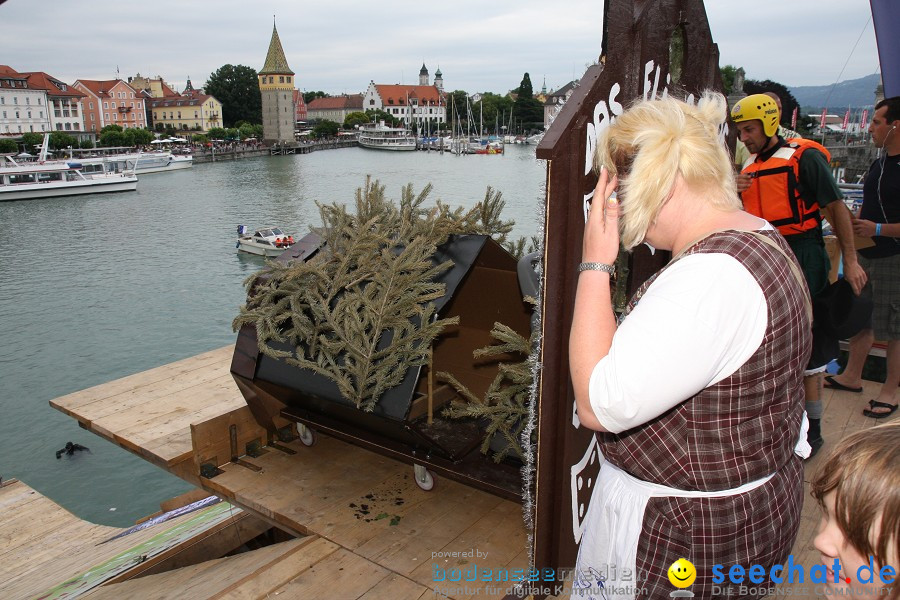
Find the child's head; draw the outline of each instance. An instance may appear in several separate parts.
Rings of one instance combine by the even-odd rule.
[[[874,555],[875,571],[871,587],[885,587],[878,574],[881,567],[892,567],[893,573],[890,578],[897,578],[900,567],[900,531],[900,421],[854,433],[837,444],[812,481],[811,491],[825,512],[815,546],[823,555],[823,562],[830,568],[837,558],[841,566],[840,579],[850,578],[850,587],[863,587],[858,577],[859,566],[869,565],[869,557]],[[900,594],[900,585],[893,583],[893,598]],[[868,568],[861,575],[868,577]]]

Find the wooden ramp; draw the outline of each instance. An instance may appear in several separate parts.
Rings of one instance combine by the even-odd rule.
[[[86,596],[92,600],[135,598],[143,600],[160,600],[172,598],[206,598],[235,599],[282,597],[287,598],[338,598],[372,600],[432,597],[431,590],[393,573],[353,554],[335,544],[316,537],[310,537],[282,543],[232,557],[220,559],[166,573],[101,588]]]
[[[510,578],[529,565],[521,506],[444,478],[436,478],[435,490],[426,493],[416,486],[410,466],[321,434],[310,448],[297,440],[272,443],[252,416],[228,371],[233,348],[229,346],[54,400],[51,404],[103,437],[303,539],[204,564],[117,584],[94,592],[96,598],[119,589],[119,596],[164,597],[176,590],[189,590],[192,597],[263,597],[290,590],[291,597],[390,598],[450,597],[455,598],[503,598],[510,584],[464,581],[474,570]],[[875,395],[879,384],[867,382],[864,394],[825,390],[824,445],[821,455],[806,463],[806,482],[832,446],[846,434],[877,424],[860,414],[868,399]],[[801,528],[794,550],[795,561],[809,566],[820,562],[813,545],[819,521],[819,506],[807,495]]]
[[[240,544],[239,539],[251,539],[269,527],[264,522],[224,502],[128,533],[126,529],[98,525],[80,519],[20,481],[12,480],[0,485],[0,597],[7,599],[34,598],[72,598],[109,582],[122,580],[163,567],[196,562],[215,548],[237,548]]]

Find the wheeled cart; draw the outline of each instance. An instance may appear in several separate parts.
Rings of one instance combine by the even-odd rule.
[[[499,463],[479,450],[485,437],[484,424],[471,419],[453,419],[443,416],[442,408],[458,397],[455,389],[434,379],[435,372],[449,372],[477,397],[482,397],[497,374],[498,362],[473,359],[473,351],[492,344],[491,330],[497,321],[528,337],[532,312],[519,291],[516,259],[487,236],[455,236],[434,255],[435,265],[449,259],[455,265],[438,279],[447,286],[445,295],[434,303],[441,318],[459,316],[459,324],[446,329],[431,347],[431,360],[427,366],[409,366],[400,384],[386,391],[371,412],[361,410],[340,395],[336,384],[324,376],[269,356],[259,351],[255,327],[246,325],[239,331],[231,371],[258,422],[274,432],[281,418],[296,423],[301,442],[312,447],[317,433],[330,435],[413,465],[415,481],[423,490],[433,488],[435,473],[512,500],[521,500],[521,461],[508,457]],[[295,347],[273,345],[277,350],[296,352]],[[509,361],[521,361],[522,357],[509,357]]]

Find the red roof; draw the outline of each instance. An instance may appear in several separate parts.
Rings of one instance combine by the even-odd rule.
[[[161,89],[162,89],[163,97],[176,97],[180,95],[170,88],[165,82],[160,79]]]
[[[26,76],[5,65],[0,65],[0,87],[9,88],[26,88],[28,82],[22,81],[26,79]],[[10,84],[9,80],[19,80],[20,84]]]
[[[357,109],[361,110],[363,105],[363,96],[359,94],[354,95],[319,98],[316,98],[308,104],[308,110],[325,110],[348,109]]]
[[[16,71],[10,67],[6,65],[0,65],[0,77],[15,78],[24,78],[24,75]]]
[[[427,86],[415,85],[386,85],[376,84],[375,87],[384,105],[399,105],[404,106],[408,104],[407,98],[411,99],[417,99],[419,105],[432,105],[445,104],[441,94],[435,86],[431,85]]]
[[[110,98],[109,91],[118,84],[122,84],[127,88],[137,93],[138,92],[123,80],[118,79],[110,80],[88,80],[80,79],[75,82],[81,84],[89,90],[95,95],[101,98]]]
[[[22,74],[27,77],[29,87],[35,89],[42,89],[47,91],[49,96],[65,96],[79,98],[86,97],[81,92],[58,79],[51,76],[44,72],[31,72]]]

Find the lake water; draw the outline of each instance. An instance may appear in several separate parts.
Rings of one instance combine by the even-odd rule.
[[[504,156],[457,156],[423,152],[389,153],[356,148],[315,152],[307,155],[265,157],[198,165],[189,170],[141,176],[137,192],[0,203],[0,322],[4,336],[0,351],[0,477],[20,479],[84,519],[121,527],[159,509],[159,502],[188,490],[191,486],[76,425],[76,421],[48,406],[53,398],[233,343],[231,323],[246,295],[241,282],[265,263],[259,258],[235,252],[236,225],[280,225],[296,237],[320,222],[315,202],[353,204],[354,194],[369,173],[386,185],[386,195],[397,200],[402,186],[411,183],[417,192],[430,182],[434,187],[430,199],[470,207],[483,198],[488,185],[502,192],[507,205],[503,216],[516,221],[513,237],[537,235],[543,209],[545,165],[534,158],[534,146],[510,146]],[[56,459],[55,452],[70,441],[89,447],[91,452]]]

